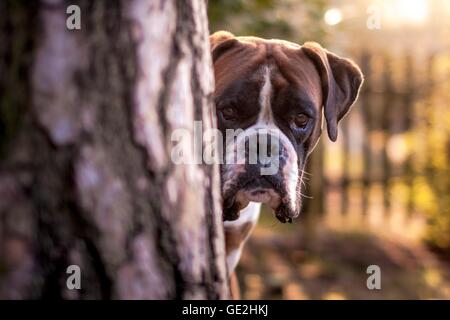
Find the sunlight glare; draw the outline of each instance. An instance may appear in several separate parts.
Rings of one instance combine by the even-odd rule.
[[[396,0],[394,6],[398,19],[407,22],[418,24],[425,22],[428,16],[428,0]]]
[[[333,26],[339,24],[342,20],[342,14],[340,10],[336,8],[331,8],[326,11],[324,17],[325,23],[331,26]]]

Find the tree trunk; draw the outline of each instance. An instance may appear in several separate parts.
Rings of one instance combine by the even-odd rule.
[[[51,0],[38,2],[0,1],[0,298],[137,299],[208,299],[227,298],[229,294],[226,272],[220,201],[218,167],[208,165],[175,165],[171,160],[171,132],[183,127],[193,137],[194,120],[202,121],[203,130],[216,126],[212,101],[213,83],[205,2],[184,0],[60,1]],[[81,7],[81,30],[68,30],[66,9],[71,3]],[[69,265],[79,266],[81,271],[81,289],[68,289]]]

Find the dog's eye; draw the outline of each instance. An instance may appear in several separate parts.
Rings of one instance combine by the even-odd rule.
[[[292,118],[293,122],[296,127],[303,128],[307,125],[309,121],[309,117],[307,115],[300,113],[296,115]]]
[[[223,116],[226,120],[232,120],[236,118],[236,110],[232,107],[226,107],[222,109],[221,108],[221,112]]]

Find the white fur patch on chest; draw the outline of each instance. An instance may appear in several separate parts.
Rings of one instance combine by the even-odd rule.
[[[258,220],[260,213],[261,207],[261,203],[250,202],[248,206],[241,211],[238,219],[233,221],[224,221],[224,227],[227,234],[233,233],[233,231],[238,232],[247,224],[250,223],[252,226],[248,231],[244,238],[237,247],[231,249],[231,250],[226,252],[227,258],[226,256],[227,266],[230,273],[234,270],[237,265],[241,255],[243,246],[245,242],[248,238],[253,228],[256,224]]]
[[[250,202],[248,206],[240,211],[240,215],[239,218],[233,221],[224,221],[224,224],[225,228],[238,228],[248,222],[255,224],[256,224],[259,217],[261,207],[261,203],[251,202]]]

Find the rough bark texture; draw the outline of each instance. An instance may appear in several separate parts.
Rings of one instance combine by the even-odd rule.
[[[192,135],[195,120],[202,120],[204,130],[214,125],[214,110],[212,106],[213,78],[209,50],[205,1],[174,0],[68,1],[47,0],[34,5],[26,1],[0,1],[0,298],[67,298],[74,299],[107,298],[128,299],[181,298],[227,298],[229,293],[226,275],[217,167],[205,165],[176,165],[171,162],[171,132],[177,128],[185,128]],[[66,7],[77,3],[81,9],[82,30],[66,29]],[[81,290],[68,290],[66,268],[73,264],[81,266]]]

